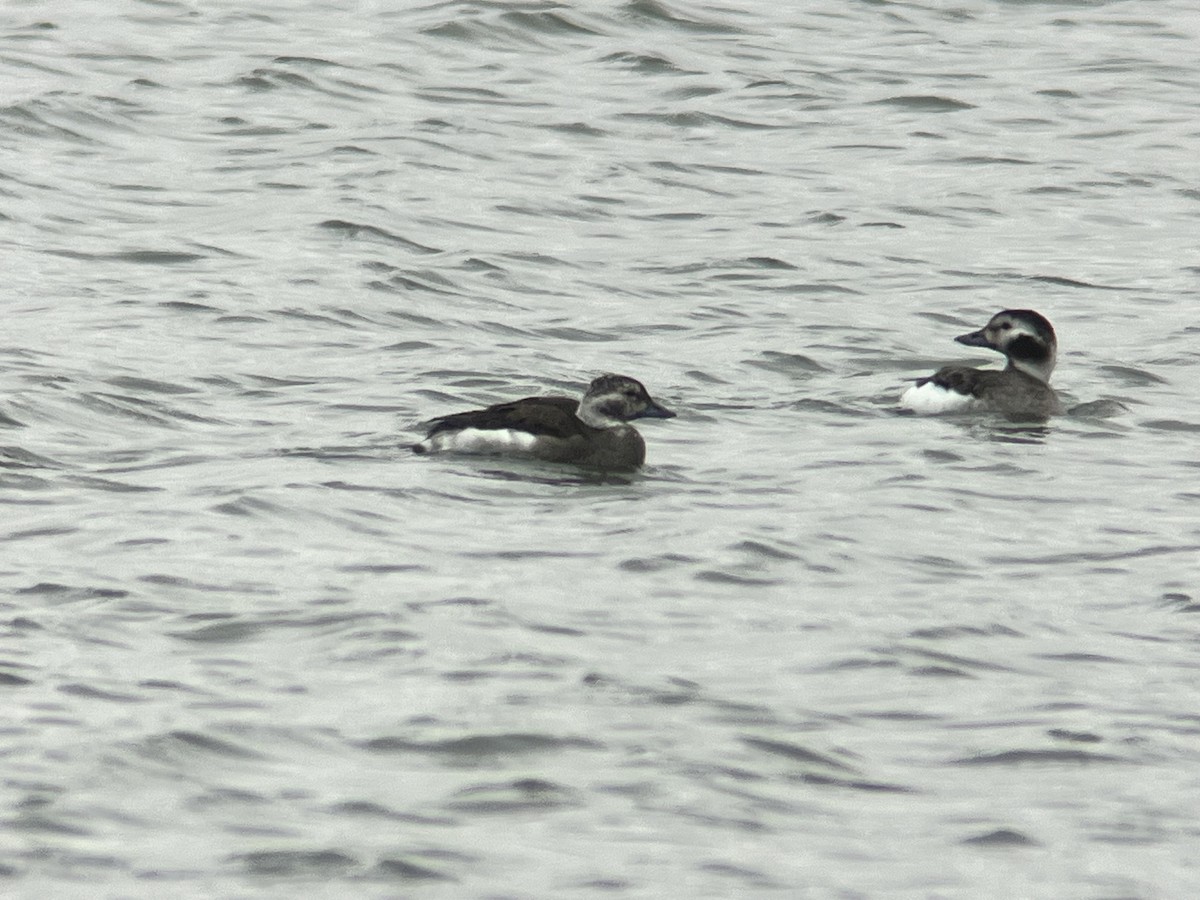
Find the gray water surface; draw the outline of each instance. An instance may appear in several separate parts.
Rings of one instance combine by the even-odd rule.
[[[806,3],[704,2],[167,3],[11,3],[0,17],[0,237],[6,269],[0,365],[0,894],[16,897],[1191,897],[1200,878],[1200,702],[1197,276],[1200,19],[1189,2]],[[413,456],[406,448],[431,416],[537,393],[575,393],[606,370],[637,376],[679,418],[644,424],[648,466],[624,477],[509,461]],[[1053,320],[1061,341],[1056,388],[1083,412],[1035,428],[991,420],[916,419],[896,408],[905,383],[949,361],[999,364],[952,341],[1004,307],[1035,308]]]

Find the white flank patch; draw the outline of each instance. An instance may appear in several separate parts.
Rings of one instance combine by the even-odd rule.
[[[923,415],[936,415],[967,411],[977,406],[979,402],[976,398],[946,389],[931,382],[920,385],[915,385],[907,390],[900,399],[901,406]]]
[[[483,454],[498,453],[529,453],[537,442],[537,436],[523,431],[508,429],[482,429],[468,428],[459,431],[439,433],[423,442],[429,451],[436,452],[449,451],[453,452]]]

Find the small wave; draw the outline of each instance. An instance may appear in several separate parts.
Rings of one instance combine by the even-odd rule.
[[[872,101],[876,105],[886,105],[927,112],[951,112],[976,108],[973,104],[948,97],[933,95],[899,95]]]
[[[268,850],[233,855],[227,859],[243,866],[249,875],[294,878],[328,877],[345,874],[347,870],[360,866],[358,860],[346,854],[332,850]]]
[[[443,251],[408,239],[377,226],[351,222],[343,220],[328,220],[318,223],[318,227],[340,234],[351,239],[364,239],[377,241],[397,246],[422,254],[435,254]]]
[[[823,753],[818,752],[793,742],[753,737],[743,737],[741,741],[751,748],[770,754],[783,757],[789,761],[842,771],[855,771],[854,767]]]
[[[708,34],[736,34],[742,30],[732,24],[686,16],[657,0],[633,0],[626,4],[623,11],[624,15],[649,23],[684,31]]]
[[[992,847],[1015,847],[1038,846],[1039,843],[1021,832],[1011,829],[999,829],[963,839],[961,843],[968,845]]]
[[[69,259],[88,261],[106,261],[127,262],[145,265],[172,266],[200,261],[207,257],[203,254],[181,251],[156,250],[146,249],[119,251],[104,253],[91,253],[83,251],[47,248],[44,252]]]
[[[1075,749],[1056,749],[1019,749],[980,754],[953,760],[953,764],[975,766],[1017,766],[1031,764],[1072,764],[1105,763],[1126,763],[1132,761],[1119,756]]]
[[[578,792],[570,788],[544,779],[526,778],[507,782],[476,785],[462,789],[447,801],[446,805],[449,809],[476,813],[501,814],[538,810],[548,810],[582,806],[582,799]]]
[[[600,750],[600,743],[589,739],[569,737],[561,738],[548,735],[527,733],[505,733],[486,735],[471,735],[467,737],[425,741],[399,737],[383,737],[366,740],[362,745],[364,749],[382,753],[418,753],[439,756],[480,759],[498,756],[517,756],[569,749]]]

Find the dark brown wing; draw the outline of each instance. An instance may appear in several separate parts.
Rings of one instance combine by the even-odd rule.
[[[956,366],[952,365],[943,367],[931,376],[917,381],[917,386],[921,386],[931,383],[941,388],[966,396],[979,397],[988,376],[996,373],[965,366]]]
[[[452,414],[432,420],[428,434],[432,436],[440,432],[471,428],[484,430],[517,429],[533,434],[566,438],[585,435],[590,429],[575,415],[579,401],[566,397],[534,397],[498,404],[482,409]]]

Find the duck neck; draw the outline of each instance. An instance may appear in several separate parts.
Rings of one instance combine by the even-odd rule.
[[[625,423],[614,415],[614,411],[609,408],[610,404],[606,404],[603,398],[590,398],[586,397],[580,402],[575,415],[586,424],[594,428],[609,429],[621,426]]]
[[[1047,384],[1057,361],[1055,348],[1027,335],[1022,335],[1012,342],[1006,349],[1009,367],[1025,373]]]

